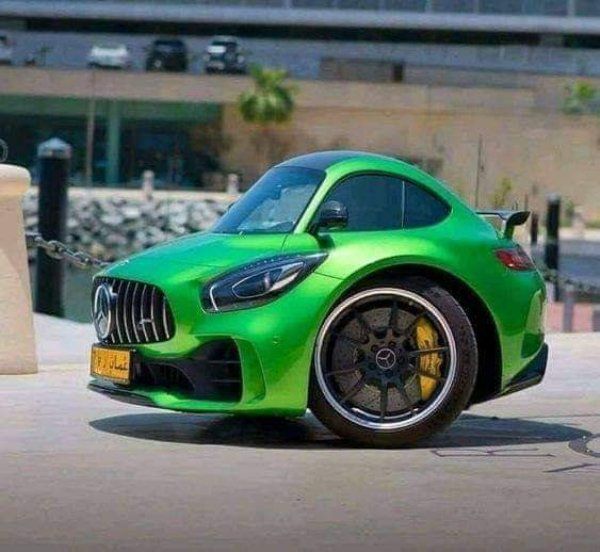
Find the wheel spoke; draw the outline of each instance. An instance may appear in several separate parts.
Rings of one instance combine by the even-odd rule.
[[[419,357],[430,354],[439,353],[443,353],[448,351],[448,347],[436,347],[438,348],[422,349],[408,352],[408,356],[411,357]]]
[[[410,411],[410,415],[412,416],[412,414],[416,411],[413,407],[413,404],[410,399],[402,382],[398,382],[394,384],[396,385],[395,386],[398,390],[403,400],[406,404],[407,409],[411,410]]]
[[[342,333],[337,333],[333,332],[332,335],[337,338],[340,339],[347,341],[357,346],[362,347],[366,343],[357,339]]]
[[[332,377],[334,376],[346,374],[353,373],[360,369],[361,364],[358,364],[351,368],[347,368],[335,370],[331,371],[326,374],[325,373],[325,377]]]
[[[347,402],[349,400],[358,394],[366,384],[366,377],[363,375],[347,392],[340,400],[340,404]]]
[[[388,396],[389,394],[387,384],[385,387],[381,388],[380,393],[380,421],[383,421],[387,412],[388,406]]]
[[[427,315],[423,311],[414,317],[414,318],[400,333],[402,338],[407,338],[411,336],[419,321]]]
[[[396,330],[397,332],[398,324],[398,303],[395,301],[393,301],[392,304],[390,311],[390,316],[388,326],[390,330]]]
[[[444,383],[446,380],[446,378],[442,376],[430,373],[426,371],[419,368],[411,367],[410,368],[411,372],[415,374],[416,375],[429,378],[434,380],[437,382]]]
[[[353,310],[355,319],[359,322],[359,323],[363,330],[367,335],[373,332],[373,330],[371,326],[364,316],[360,311],[356,310]]]

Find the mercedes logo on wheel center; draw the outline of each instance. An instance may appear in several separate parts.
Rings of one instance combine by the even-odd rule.
[[[395,365],[396,361],[396,355],[392,349],[385,347],[376,352],[375,360],[377,365],[380,369],[390,369]]]

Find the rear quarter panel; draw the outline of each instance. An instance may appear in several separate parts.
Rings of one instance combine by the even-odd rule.
[[[445,272],[462,281],[481,299],[494,320],[501,347],[503,385],[509,380],[537,353],[543,342],[544,336],[542,324],[545,293],[542,279],[536,271],[518,272],[507,269],[494,255],[497,248],[515,246],[512,241],[499,238],[498,232],[487,222],[483,220],[452,192],[436,180],[414,167],[406,166],[400,172],[396,163],[389,165],[383,161],[365,171],[364,163],[349,161],[335,166],[329,171],[323,185],[300,222],[307,227],[330,189],[341,179],[351,173],[379,170],[411,180],[429,190],[446,201],[450,207],[450,214],[440,223],[428,227],[390,231],[356,232],[334,231],[320,235],[318,239],[304,232],[290,235],[283,246],[286,251],[308,251],[326,249],[330,257],[317,269],[320,274],[339,279],[340,283],[329,301],[331,307],[351,288],[367,276],[385,268],[410,265],[426,266]]]

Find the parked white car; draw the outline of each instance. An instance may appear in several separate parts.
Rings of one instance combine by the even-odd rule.
[[[105,68],[110,69],[126,69],[130,68],[132,63],[130,51],[126,45],[122,44],[101,44],[99,45],[93,45],[88,55],[87,63],[89,67]]]
[[[9,36],[3,33],[0,33],[0,65],[11,65],[13,62],[13,49],[12,42]]]

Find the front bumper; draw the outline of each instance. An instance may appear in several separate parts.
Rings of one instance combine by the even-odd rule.
[[[192,283],[162,288],[169,300],[176,323],[175,335],[167,341],[137,345],[116,345],[135,350],[137,360],[132,372],[132,382],[129,386],[118,385],[101,378],[92,381],[89,388],[123,401],[179,411],[265,414],[270,415],[299,416],[306,411],[313,346],[320,323],[338,293],[339,279],[313,273],[292,290],[271,303],[256,308],[211,314],[203,312],[200,306],[197,284]]]

